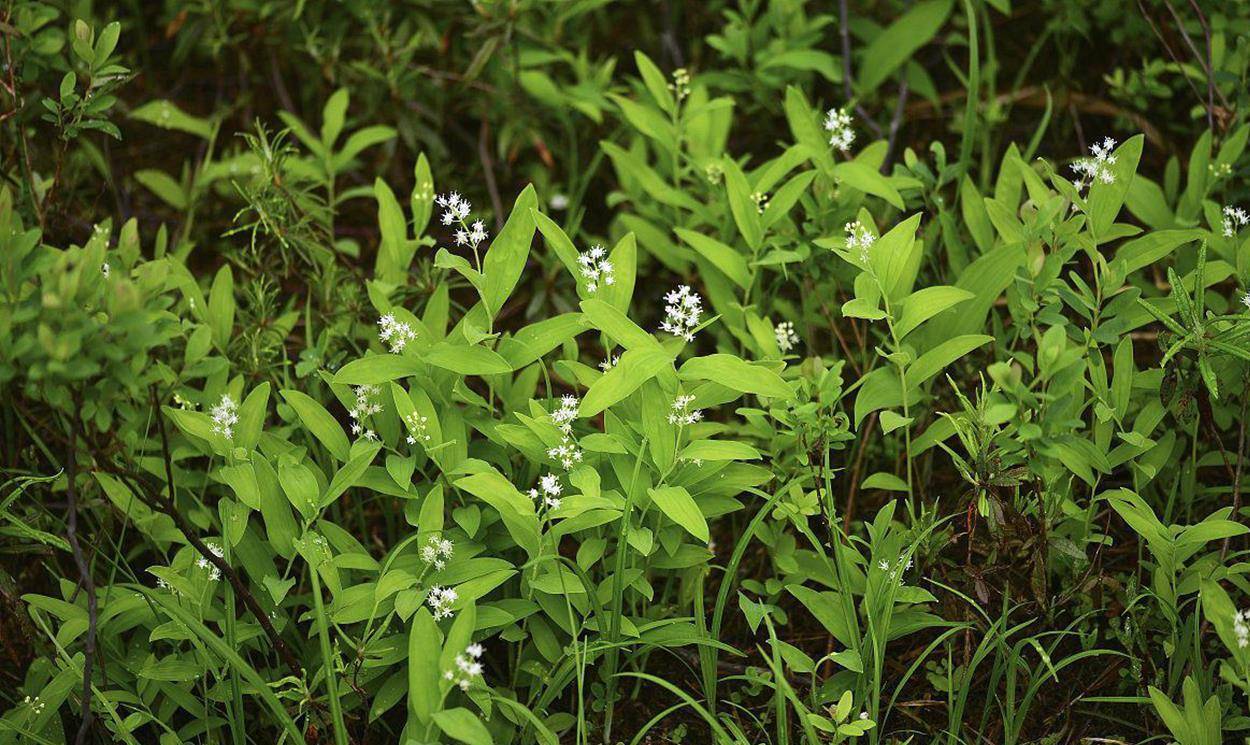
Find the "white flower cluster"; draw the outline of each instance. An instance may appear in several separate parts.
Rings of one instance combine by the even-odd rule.
[[[450,618],[453,614],[452,607],[458,599],[458,593],[451,587],[432,586],[429,591],[426,602],[430,607],[436,620]]]
[[[605,373],[616,366],[620,359],[620,355],[613,355],[609,354],[599,363],[598,367]]]
[[[419,441],[423,443],[429,443],[432,439],[428,432],[428,417],[419,415],[415,410],[404,417],[404,421],[411,433],[406,437],[407,445],[416,445]]]
[[[766,192],[754,192],[750,195],[750,199],[755,203],[758,214],[764,214],[768,206],[770,198]]]
[[[438,195],[435,201],[444,211],[441,219],[443,226],[449,226],[454,223],[460,225],[454,235],[455,243],[459,246],[469,246],[476,251],[477,247],[489,236],[481,219],[473,221],[471,225],[466,222],[471,212],[471,203],[457,192],[453,191],[445,195]]]
[[[446,670],[443,675],[446,680],[451,681],[463,691],[467,690],[471,687],[473,679],[482,675],[483,667],[479,661],[484,651],[483,647],[479,644],[474,643],[469,645],[464,652],[455,656],[454,661],[455,669]]]
[[[1078,175],[1076,186],[1078,193],[1095,182],[1106,184],[1111,184],[1115,182],[1115,177],[1110,167],[1116,163],[1116,157],[1111,153],[1117,143],[1113,138],[1106,137],[1099,143],[1094,143],[1090,148],[1092,157],[1080,158],[1070,166]]]
[[[844,229],[847,235],[846,242],[848,250],[858,250],[860,259],[864,262],[868,261],[870,247],[874,244],[876,239],[872,232],[859,221],[857,220],[845,224]]]
[[[1250,291],[1247,291],[1241,299],[1241,303],[1245,305],[1250,310]]]
[[[561,399],[559,407],[550,414],[551,419],[560,431],[562,436],[561,445],[548,449],[548,457],[560,462],[565,470],[570,470],[583,459],[584,454],[577,445],[572,432],[572,424],[579,414],[579,400],[573,395],[564,395]]]
[[[1237,640],[1238,646],[1243,649],[1250,645],[1250,609],[1246,610],[1235,612],[1233,618],[1233,630]]]
[[[111,270],[110,264],[108,262],[104,262],[101,266],[101,271],[104,278],[107,279],[109,278]]]
[[[666,318],[661,324],[661,330],[683,338],[687,341],[693,341],[702,311],[702,298],[687,285],[682,284],[676,289],[666,294],[665,299],[666,304],[665,308]]]
[[[1250,223],[1250,214],[1241,208],[1227,205],[1223,207],[1222,230],[1224,237],[1229,238],[1233,238],[1238,230]]]
[[[691,77],[689,71],[685,68],[678,68],[672,72],[673,82],[668,86],[674,94],[679,103],[690,94],[690,87]]]
[[[372,429],[367,427],[365,423],[366,418],[381,411],[381,405],[376,402],[375,398],[380,392],[380,388],[375,385],[363,385],[354,387],[355,405],[347,412],[353,421],[351,428],[353,435],[362,436],[368,440],[376,440],[376,435]]]
[[[426,545],[422,547],[420,554],[422,561],[438,570],[445,568],[446,562],[454,553],[454,542],[436,535],[431,535]]]
[[[557,474],[548,474],[540,477],[539,487],[529,489],[529,496],[536,502],[541,501],[543,505],[550,509],[558,509],[562,503],[559,496],[562,492],[562,485]]]
[[[388,313],[380,317],[378,321],[379,330],[378,335],[381,342],[388,344],[391,352],[395,354],[400,354],[408,343],[416,339],[416,333],[408,323],[396,320],[393,315]]]
[[[777,346],[782,353],[788,352],[798,345],[800,340],[793,322],[787,321],[776,324],[774,330]]]
[[[37,715],[42,713],[46,706],[39,696],[32,697],[28,695],[23,700],[23,704],[29,706],[32,712]]]
[[[228,394],[223,394],[222,398],[210,411],[212,422],[212,431],[228,440],[232,440],[234,428],[238,421],[237,404]]]
[[[892,578],[897,579],[902,573],[911,569],[914,563],[910,558],[904,563],[901,558],[892,567],[891,563],[885,559],[878,561],[877,567],[884,572],[890,573]]]
[[[690,408],[694,400],[694,396],[686,395],[679,395],[673,400],[667,422],[674,425],[689,426],[702,420],[702,411]]]
[[[855,133],[852,127],[852,118],[846,108],[840,109],[832,108],[827,111],[823,126],[826,131],[830,132],[830,138],[829,142],[831,146],[843,152],[848,152],[855,139]]]
[[[601,245],[594,245],[587,252],[579,254],[577,261],[581,274],[587,281],[586,290],[592,294],[596,292],[600,282],[605,285],[612,285],[616,282],[613,273],[614,269],[612,263],[606,257],[606,249]]]
[[[205,556],[200,556],[196,562],[196,566],[201,569],[205,569],[209,571],[209,580],[215,582],[219,580],[221,576],[220,571],[217,566],[210,561]],[[220,558],[224,557],[224,552],[222,548],[214,543],[208,542],[205,544],[208,549],[215,557]]]

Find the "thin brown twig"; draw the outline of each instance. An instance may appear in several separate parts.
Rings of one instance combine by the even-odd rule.
[[[1239,432],[1237,449],[1236,464],[1233,481],[1233,501],[1231,517],[1235,521],[1240,522],[1239,517],[1241,506],[1241,487],[1244,463],[1247,428],[1247,412],[1250,401],[1250,381],[1243,389],[1241,412],[1238,420],[1239,426]],[[1221,561],[1225,558],[1230,544],[1231,536],[1224,538],[1221,550]]]
[[[490,155],[489,140],[489,127],[486,117],[482,117],[479,131],[478,144],[478,152],[483,170],[487,188],[491,201],[495,217],[496,232],[502,229],[504,222],[502,201],[498,189],[494,173],[493,163]]]
[[[149,492],[145,500],[152,506],[170,516],[195,550],[211,563],[227,578],[235,592],[253,614],[293,676],[302,678],[302,666],[273,626],[267,615],[231,565],[211,550],[197,537],[194,529],[176,507],[171,455],[168,439],[156,394],[154,389],[151,394],[162,451],[168,491],[168,495],[163,501]],[[148,492],[145,488],[140,491]]]

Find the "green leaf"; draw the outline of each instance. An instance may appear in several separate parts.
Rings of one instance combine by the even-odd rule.
[[[581,302],[582,312],[591,325],[610,338],[612,342],[628,349],[647,349],[655,351],[661,351],[660,344],[653,335],[639,327],[619,309],[601,300],[589,299]]]
[[[345,461],[349,459],[350,444],[339,424],[320,403],[300,391],[289,389],[281,391],[281,395],[288,405],[290,405],[303,424],[327,449],[338,461]]]
[[[847,185],[858,190],[881,198],[900,210],[904,209],[905,205],[900,194],[879,171],[859,161],[848,161],[837,164],[833,169],[836,178]]]
[[[731,440],[717,440],[705,439],[692,442],[684,448],[680,455],[680,459],[689,460],[721,461],[734,460],[749,460],[758,459],[762,457],[759,451],[747,443]]]
[[[440,701],[440,677],[439,662],[442,645],[441,634],[429,610],[423,606],[414,614],[408,640],[408,695],[409,729],[413,731],[412,720],[425,724],[430,723]]]
[[[536,204],[536,193],[532,184],[527,186],[517,198],[504,226],[491,243],[483,262],[484,288],[483,301],[490,317],[495,318],[512,292],[520,278],[527,261],[536,225],[531,210]]]
[[[347,88],[340,88],[333,93],[325,103],[322,113],[321,139],[327,150],[332,147],[342,131],[345,122],[346,112],[349,102],[349,93]]]
[[[458,741],[471,745],[493,745],[493,740],[488,730],[475,715],[465,708],[458,707],[437,712],[433,716],[434,722],[444,734]]]
[[[297,463],[293,464],[281,463],[278,468],[278,476],[279,482],[288,500],[305,519],[311,519],[317,514],[319,488],[316,478],[308,467]]]
[[[580,411],[582,416],[593,416],[630,395],[646,382],[667,368],[671,369],[672,357],[657,344],[655,347],[643,346],[628,350],[622,354],[617,364],[592,384],[581,402]]]
[[[945,22],[952,9],[952,0],[928,0],[916,4],[900,18],[875,37],[862,52],[861,62],[855,82],[858,93],[862,96],[866,96],[878,87],[918,50],[932,40]]]
[[[227,351],[233,330],[235,311],[234,286],[230,265],[224,265],[218,270],[211,288],[208,300],[208,319],[214,343],[222,353]]]
[[[668,79],[652,61],[647,55],[640,51],[636,51],[634,56],[639,72],[648,91],[659,108],[668,114],[672,114],[676,110],[676,105],[668,84]]]
[[[1088,198],[1089,225],[1100,244],[1112,237],[1109,231],[1126,199],[1130,185],[1136,173],[1137,166],[1141,156],[1145,137],[1139,134],[1126,141],[1114,151],[1115,163],[1108,167],[1114,175],[1115,181],[1109,184],[1097,180],[1091,185]]]
[[[735,223],[748,246],[754,250],[759,248],[763,240],[763,233],[758,206],[752,197],[750,185],[736,161],[726,157],[722,162],[730,207]]]
[[[833,176],[835,165],[826,136],[822,132],[818,123],[816,114],[799,88],[787,85],[784,106],[786,117],[791,131],[797,143],[807,151],[807,155],[824,175]]]
[[[675,228],[675,232],[680,239],[709,261],[728,278],[741,288],[748,288],[750,281],[750,271],[745,257],[729,246],[711,237],[683,228]],[[751,210],[755,209],[752,202]]]
[[[972,292],[952,286],[935,286],[919,290],[911,294],[904,302],[901,318],[895,327],[896,336],[901,340],[909,333],[930,318],[964,301],[975,297]]]
[[[174,102],[166,100],[152,100],[137,107],[129,112],[129,117],[165,129],[185,132],[207,140],[212,137],[212,124],[210,120],[190,115],[177,106]]]
[[[861,486],[862,490],[877,489],[899,492],[908,492],[908,487],[906,481],[895,475],[885,472],[877,472],[865,479]]]
[[[381,444],[376,442],[364,442],[357,445],[358,452],[339,469],[331,481],[325,493],[319,500],[319,508],[324,509],[332,503],[349,488],[356,484],[381,448]]]
[[[708,526],[705,518],[697,504],[685,488],[673,486],[650,488],[648,493],[654,503],[672,520],[702,542],[707,543],[710,537]]]
[[[414,357],[394,354],[374,354],[354,360],[346,364],[335,373],[334,380],[335,384],[354,385],[374,385],[414,375],[424,370],[422,361]],[[505,369],[509,369],[505,361],[503,363]]]
[[[485,375],[505,373],[512,371],[512,365],[503,357],[491,350],[480,346],[455,345],[445,342],[441,342],[426,352],[423,356],[424,361],[431,365],[463,375]]]
[[[736,391],[774,398],[787,399],[793,397],[793,390],[780,375],[765,367],[749,363],[734,355],[726,354],[714,354],[708,356],[692,358],[683,364],[678,372],[678,377],[683,380],[710,380]]]

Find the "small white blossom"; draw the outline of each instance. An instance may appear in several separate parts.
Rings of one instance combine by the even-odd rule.
[[[616,366],[619,361],[620,357],[619,355],[607,355],[598,365],[601,370],[605,373]]]
[[[694,396],[686,395],[679,395],[673,400],[667,422],[674,425],[685,426],[692,425],[702,420],[703,415],[701,410],[690,408],[694,400]]]
[[[217,566],[203,556],[199,556],[196,562],[196,566],[201,569],[205,569],[209,571],[209,580],[215,582],[219,580],[221,576],[220,571]],[[205,544],[211,554],[218,558],[224,557],[224,552],[222,548],[214,543],[209,542]]]
[[[111,270],[110,265],[107,261],[101,264],[101,271],[104,278],[107,279],[109,278]]]
[[[560,445],[548,449],[548,457],[560,462],[565,470],[569,470],[582,461],[584,455],[582,450],[578,447],[572,431],[572,424],[579,415],[579,401],[577,397],[572,395],[565,395],[561,398],[559,407],[550,414],[550,418],[560,431],[562,439]]]
[[[769,202],[769,197],[766,193],[760,192],[753,192],[750,196],[751,200],[755,203],[757,209],[757,213],[762,215],[765,212]]]
[[[237,404],[228,394],[223,394],[222,398],[209,412],[213,423],[211,428],[213,432],[228,440],[233,440],[234,426],[238,423]]]
[[[28,695],[23,698],[23,704],[29,707],[33,713],[37,715],[42,713],[46,706],[39,696],[32,697]]]
[[[430,442],[432,438],[428,431],[428,417],[419,415],[415,410],[404,417],[404,421],[410,432],[406,437],[406,441],[408,445],[413,446],[420,442],[423,444]]]
[[[454,589],[447,587],[435,586],[430,588],[426,601],[433,612],[435,621],[451,617],[453,613],[451,606],[458,600],[458,594]]]
[[[442,218],[442,225],[450,225],[457,222],[462,222],[467,219],[471,211],[471,203],[457,192],[453,191],[445,195],[438,195],[435,200],[439,207],[445,209]]]
[[[1242,610],[1244,611],[1235,612],[1233,618],[1233,630],[1239,647],[1243,649],[1250,645],[1250,610]]]
[[[776,325],[774,330],[777,346],[782,353],[788,352],[798,345],[800,339],[795,329],[793,322],[785,321]]]
[[[347,411],[353,421],[351,428],[352,434],[370,440],[376,439],[376,435],[372,429],[368,427],[365,420],[370,416],[379,413],[382,406],[376,402],[375,398],[380,392],[380,388],[375,385],[363,385],[354,387],[355,405]]]
[[[444,679],[452,682],[462,690],[469,690],[475,678],[480,678],[485,670],[479,661],[484,651],[483,647],[479,644],[469,644],[464,652],[456,655],[454,659],[454,669],[444,670]]]
[[[1116,157],[1111,153],[1117,143],[1113,138],[1106,137],[1100,142],[1093,143],[1090,148],[1092,157],[1081,158],[1074,162],[1071,167],[1078,175],[1076,186],[1078,193],[1095,182],[1106,184],[1111,184],[1115,182],[1115,176],[1110,167],[1116,163]]]
[[[416,334],[408,323],[396,320],[393,315],[388,313],[380,317],[378,321],[379,330],[378,335],[381,342],[388,344],[391,352],[395,354],[400,354],[408,343],[416,339]]]
[[[698,327],[702,310],[702,298],[687,285],[682,284],[676,289],[666,294],[665,299],[666,304],[665,308],[666,318],[661,324],[661,330],[683,338],[687,341],[693,341],[696,327]]]
[[[866,263],[869,258],[869,250],[874,243],[876,238],[868,228],[857,220],[845,224],[844,229],[847,235],[846,242],[848,250],[858,250],[860,259]]]
[[[567,209],[569,202],[569,198],[565,195],[561,193],[557,193],[550,198],[549,203],[550,208],[555,211],[561,211]]]
[[[432,534],[427,543],[421,550],[421,558],[426,564],[431,565],[437,570],[441,570],[446,567],[446,562],[454,552],[454,543],[450,540]]]
[[[1233,238],[1238,230],[1250,223],[1250,214],[1241,208],[1227,205],[1223,207],[1222,230],[1224,237],[1229,238]]]
[[[540,478],[539,487],[529,489],[529,496],[536,502],[541,501],[543,505],[550,509],[558,509],[561,504],[560,494],[563,488],[558,476],[554,474],[547,474]]]
[[[577,261],[581,274],[586,281],[586,288],[589,293],[596,293],[600,283],[604,285],[614,285],[613,264],[606,257],[606,251],[602,245],[596,245],[584,253],[579,254]]]
[[[829,142],[831,146],[843,152],[848,152],[856,137],[855,133],[852,127],[852,118],[846,108],[840,109],[832,108],[827,111],[823,126],[830,134]]]
[[[1250,290],[1243,295],[1241,299],[1241,303],[1250,309]]]
[[[674,94],[679,103],[690,94],[690,87],[691,77],[687,68],[678,68],[672,72],[673,81],[668,87]]]

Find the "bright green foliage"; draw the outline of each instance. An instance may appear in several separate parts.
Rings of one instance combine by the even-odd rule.
[[[22,0],[0,7],[0,104],[0,743],[652,743],[882,743],[1241,742],[1250,728],[1249,486],[1250,216],[1246,212],[1248,9],[1168,11],[1167,22],[1205,54],[1178,61],[1141,38],[1142,69],[1104,69],[1086,37],[1144,38],[1165,15],[1148,2],[1127,22],[1117,4],[978,0],[827,4],[782,1],[693,4],[482,2],[468,4],[236,0],[66,11],[56,3]],[[1078,78],[1110,98],[1047,84]],[[1016,28],[1041,14],[1060,19],[1040,30]]]

